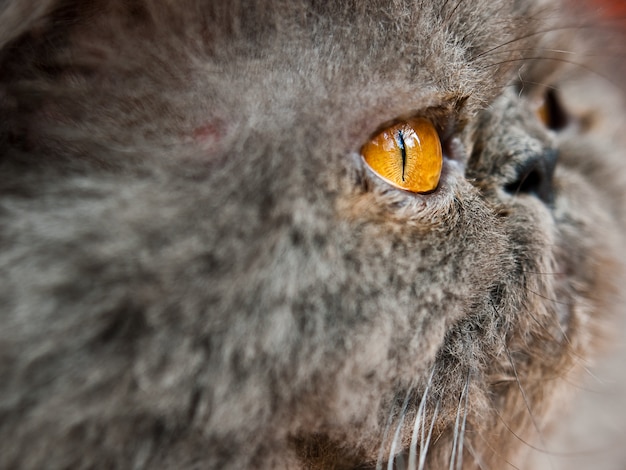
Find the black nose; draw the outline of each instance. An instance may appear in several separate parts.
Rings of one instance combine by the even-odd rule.
[[[524,194],[534,195],[548,205],[552,204],[554,199],[553,182],[553,175],[559,153],[555,150],[545,150],[542,154],[536,155],[521,163],[516,168],[516,172],[517,178],[505,186],[505,190],[513,195]]]

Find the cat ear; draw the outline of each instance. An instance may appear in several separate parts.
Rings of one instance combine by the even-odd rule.
[[[13,40],[40,24],[59,3],[59,0],[0,0],[0,50]]]

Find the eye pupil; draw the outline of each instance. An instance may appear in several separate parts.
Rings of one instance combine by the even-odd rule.
[[[441,145],[437,131],[431,122],[422,118],[414,118],[393,125],[382,131],[362,147],[362,157],[371,170],[378,176],[390,184],[401,189],[417,193],[427,193],[436,189],[439,182],[443,161]]]
[[[544,100],[542,104],[537,111],[539,117],[546,127],[554,131],[559,131],[565,128],[569,123],[569,118],[567,113],[563,107],[557,92],[551,89],[546,92]]]
[[[406,160],[407,157],[406,152],[406,148],[403,136],[402,130],[398,130],[397,137],[398,141],[398,145],[401,151],[402,161],[402,181],[405,182],[405,178]]]

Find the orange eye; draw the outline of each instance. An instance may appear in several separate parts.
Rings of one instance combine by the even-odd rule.
[[[550,111],[548,106],[545,100],[544,100],[538,108],[537,107],[536,113],[540,121],[547,127],[549,127],[550,123]]]
[[[545,95],[544,99],[539,107],[537,108],[536,113],[542,123],[549,129],[556,131],[562,130],[568,125],[570,120],[568,114],[562,105],[559,98],[558,93],[554,90],[548,90]]]
[[[390,184],[401,189],[416,193],[426,193],[436,189],[440,178],[443,160],[440,140],[437,131],[431,122],[422,118],[414,118],[394,125],[382,131],[362,147],[362,157],[367,164],[377,175]]]

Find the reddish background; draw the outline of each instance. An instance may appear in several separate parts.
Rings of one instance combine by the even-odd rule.
[[[605,18],[616,22],[616,26],[626,29],[626,0],[596,0],[594,1],[589,1],[590,5],[597,6]]]
[[[606,11],[607,16],[620,17],[620,15],[623,21],[626,14],[626,0],[598,0],[598,3],[601,4]]]

